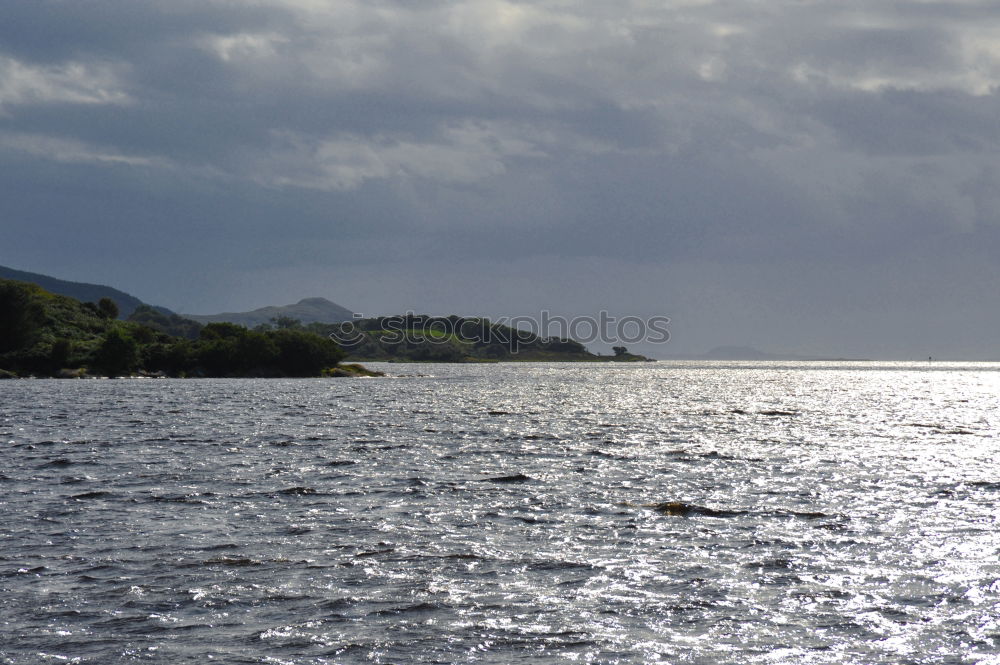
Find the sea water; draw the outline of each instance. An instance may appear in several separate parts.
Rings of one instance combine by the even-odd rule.
[[[1000,365],[932,363],[660,363],[630,364],[385,365],[387,378],[302,380],[31,380],[0,383],[0,663],[309,663],[1000,663],[1000,411]]]

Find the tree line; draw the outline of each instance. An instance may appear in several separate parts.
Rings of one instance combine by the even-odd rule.
[[[179,317],[172,319],[150,308],[141,308],[132,314],[132,320],[117,321],[118,309],[113,301],[105,298],[96,303],[86,303],[50,293],[33,284],[0,279],[0,371],[9,376],[57,376],[78,375],[120,376],[141,373],[167,376],[212,377],[303,377],[318,376],[337,367],[346,354],[332,339],[308,330],[292,327],[264,330],[251,330],[231,323],[214,323],[203,326]]]

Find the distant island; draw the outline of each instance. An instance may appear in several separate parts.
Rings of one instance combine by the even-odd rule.
[[[486,318],[451,315],[446,317],[408,314],[366,318],[342,324],[310,324],[304,328],[336,339],[351,359],[366,361],[411,362],[653,362],[649,358],[628,352],[626,346],[614,347],[614,355],[593,354],[581,343],[572,339],[543,337],[527,331],[495,323]]]

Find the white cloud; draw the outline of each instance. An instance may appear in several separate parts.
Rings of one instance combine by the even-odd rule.
[[[284,35],[273,33],[240,33],[224,35],[210,35],[201,39],[203,47],[214,54],[223,61],[228,63],[245,62],[251,63],[276,57],[279,49],[290,41],[288,37]]]
[[[418,179],[453,184],[474,182],[505,173],[509,160],[544,157],[545,153],[539,145],[542,137],[520,132],[513,126],[469,122],[442,128],[432,140],[385,136],[367,137],[349,134],[318,138],[286,132],[275,133],[275,147],[258,164],[257,179],[271,185],[337,190],[354,189],[366,181],[376,179]]]
[[[0,55],[0,109],[16,105],[59,103],[82,104],[126,104],[132,99],[124,89],[115,68],[108,65],[71,61],[57,65],[35,65],[22,62],[13,58]]]
[[[1,132],[0,137],[0,150],[7,150],[64,163],[117,164],[121,165],[151,167],[166,167],[170,163],[160,157],[130,155],[118,151],[112,148],[99,146],[77,140],[34,134],[7,132]]]

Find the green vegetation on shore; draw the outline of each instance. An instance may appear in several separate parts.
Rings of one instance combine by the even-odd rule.
[[[547,338],[480,318],[452,316],[436,317],[415,314],[361,319],[346,323],[307,323],[283,315],[251,329],[231,322],[215,322],[204,325],[160,308],[139,305],[121,322],[117,304],[107,296],[92,304],[49,292],[34,283],[0,279],[0,376],[57,376],[61,377],[150,375],[178,377],[261,377],[366,376],[372,373],[359,365],[341,365],[343,359],[397,362],[632,362],[649,360],[616,346],[613,357],[591,353],[581,343],[571,339]]]
[[[231,323],[214,323],[204,326],[148,308],[133,313],[135,320],[117,321],[118,307],[108,298],[96,303],[82,303],[72,298],[53,294],[34,284],[0,279],[0,373],[6,376],[122,376],[139,374],[169,376],[236,377],[303,377],[320,376],[335,369],[346,354],[330,338],[302,329],[252,330]]]
[[[23,282],[34,284],[51,293],[70,297],[83,302],[99,302],[106,299],[114,302],[120,311],[121,318],[126,318],[136,309],[144,304],[140,299],[127,293],[109,286],[65,280],[42,274],[18,270],[4,266],[0,266],[0,280],[7,280]],[[166,313],[170,311],[160,307],[153,308]]]

